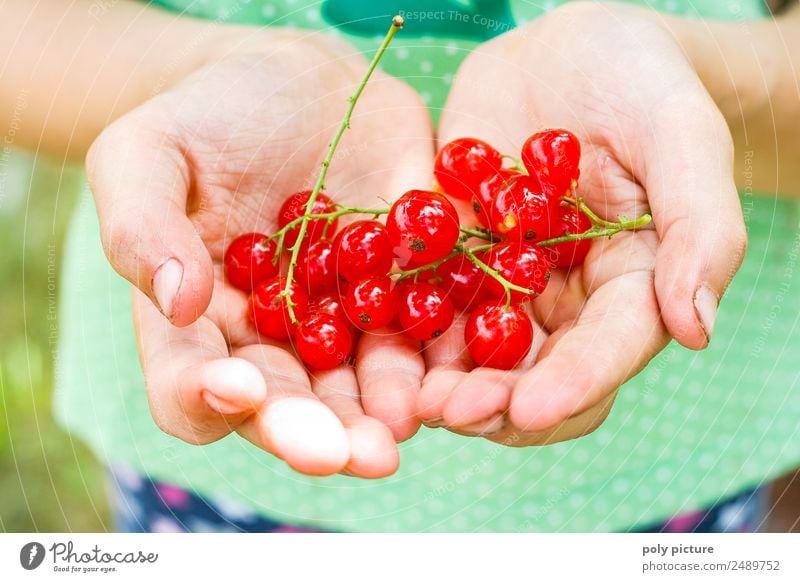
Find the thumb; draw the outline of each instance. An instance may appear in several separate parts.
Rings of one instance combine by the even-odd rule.
[[[99,216],[102,242],[106,255],[116,271],[143,292],[175,326],[185,326],[195,321],[208,308],[213,288],[212,258],[186,212],[188,186],[191,180],[187,163],[174,138],[161,131],[152,131],[133,116],[126,116],[107,128],[91,147],[87,159],[87,172]]]
[[[732,140],[728,128],[716,107],[707,95],[699,95],[694,106],[684,100],[672,107],[663,107],[654,119],[653,132],[642,150],[645,169],[645,186],[655,223],[661,242],[656,256],[655,287],[663,319],[671,335],[684,346],[693,349],[701,349],[707,346],[713,331],[720,299],[743,260],[747,244],[747,237],[740,203],[734,181]]]

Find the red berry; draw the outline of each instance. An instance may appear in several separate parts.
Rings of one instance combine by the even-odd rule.
[[[547,256],[547,252],[540,247],[522,242],[507,241],[495,244],[481,259],[491,268],[495,270],[509,282],[534,292],[528,295],[518,291],[511,291],[511,302],[522,302],[532,299],[543,292],[549,279],[552,266]],[[487,287],[491,295],[496,298],[505,298],[505,293],[503,287],[496,279],[486,276]]]
[[[552,231],[556,229],[559,223],[558,212],[559,199],[541,188],[537,180],[529,176],[521,175],[509,179],[499,187],[492,202],[490,215],[491,219],[491,229],[506,235],[512,240],[538,241],[548,239]]]
[[[282,228],[292,221],[304,215],[306,206],[311,194],[310,190],[292,194],[281,206],[278,217],[278,227]],[[321,239],[327,220],[313,220],[308,223],[306,234],[306,241],[313,242]],[[312,208],[312,214],[321,214],[336,211],[329,197],[320,191]],[[298,225],[285,233],[284,248],[290,249],[296,242],[300,226]],[[327,233],[329,237],[335,233],[338,220],[334,220],[328,228]]]
[[[349,321],[344,309],[343,302],[340,296],[336,293],[327,293],[315,297],[311,300],[308,306],[308,313],[325,313],[339,318],[345,321]]]
[[[336,271],[339,277],[346,281],[351,281],[377,275],[385,275],[390,271],[392,264],[392,256],[390,239],[385,227],[379,222],[367,220],[362,220],[351,224],[339,232],[333,242],[333,250],[336,263]]]
[[[362,280],[350,286],[343,298],[344,308],[348,318],[357,328],[364,330],[374,330],[388,325],[394,317],[396,309],[396,294],[392,286],[392,281],[387,277],[374,277]]]
[[[438,193],[420,190],[411,190],[399,198],[392,206],[388,215],[386,228],[389,235],[395,259],[399,267],[411,269],[431,263],[447,256],[453,249],[460,235],[458,215],[452,203],[445,197]]]
[[[338,282],[336,274],[332,243],[325,241],[318,241],[308,246],[303,246],[300,251],[294,273],[296,279],[310,296],[321,294],[336,288]]]
[[[580,175],[579,165],[581,154],[581,146],[576,136],[567,130],[559,129],[554,129],[532,135],[525,143],[522,149],[522,160],[530,175],[536,177],[540,183],[551,185],[559,196],[566,194],[578,179]]]
[[[294,345],[298,355],[309,368],[319,371],[332,369],[343,363],[353,349],[353,338],[348,326],[345,322],[334,316],[324,313],[317,313],[308,316],[300,322],[294,337]]]
[[[529,352],[533,342],[533,327],[527,314],[518,306],[507,307],[502,303],[486,302],[473,311],[465,325],[465,341],[470,355],[477,365],[505,370],[510,370],[517,366]]]
[[[460,138],[446,144],[439,152],[435,160],[434,173],[439,186],[449,195],[457,199],[470,200],[476,194],[479,184],[488,176],[497,172],[502,166],[502,155],[487,143],[473,138]]]
[[[400,325],[409,336],[420,341],[427,341],[440,336],[449,328],[453,321],[454,315],[454,308],[453,304],[442,289],[428,283],[417,283],[405,287],[400,294],[399,300],[398,319]]]
[[[467,311],[477,304],[489,298],[485,284],[487,275],[464,255],[460,255],[450,259],[442,264],[436,269],[436,273],[440,280],[439,286],[446,291],[449,298],[457,308],[463,311]]]
[[[591,239],[565,242],[549,247],[551,253],[550,257],[555,266],[563,268],[582,264],[591,247]],[[552,234],[555,236],[561,236],[567,234],[577,234],[582,233],[590,229],[592,224],[588,217],[574,207],[564,204],[559,208],[561,228]]]
[[[493,202],[498,191],[510,178],[521,175],[519,171],[503,168],[487,177],[480,183],[476,194],[473,198],[473,209],[481,225],[492,230],[491,214]]]
[[[284,340],[290,337],[294,331],[295,326],[291,323],[285,298],[280,295],[286,284],[286,279],[277,277],[262,282],[255,287],[250,298],[249,312],[251,320],[259,334],[278,340]],[[305,293],[295,281],[290,288],[290,295],[295,305],[293,309],[295,317],[299,320],[306,316],[309,299]]]
[[[278,265],[273,263],[276,251],[276,245],[265,235],[257,233],[246,233],[233,240],[227,249],[224,258],[224,264],[225,274],[229,282],[234,286],[244,291],[249,292],[260,282],[276,275],[278,271]]]

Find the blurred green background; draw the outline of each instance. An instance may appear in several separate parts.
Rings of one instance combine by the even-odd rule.
[[[62,168],[59,164],[0,149],[0,420],[0,531],[103,531],[111,528],[106,503],[103,471],[81,444],[73,440],[55,424],[51,412],[53,385],[53,357],[58,327],[56,298],[63,237],[81,177],[79,168]]]

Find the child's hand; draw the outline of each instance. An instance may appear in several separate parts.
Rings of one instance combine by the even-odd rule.
[[[142,292],[135,292],[135,312],[140,352],[153,414],[161,429],[193,443],[209,443],[235,430],[301,472],[318,475],[344,471],[369,478],[392,474],[398,463],[395,441],[409,438],[418,429],[414,403],[424,368],[417,344],[401,335],[365,335],[359,346],[358,365],[309,376],[287,347],[259,344],[244,317],[246,296],[223,283],[220,266],[226,244],[245,231],[275,232],[277,210],[288,195],[312,187],[329,141],[367,64],[353,49],[315,35],[283,34],[276,40],[267,35],[261,48],[221,59],[112,124],[91,148],[88,169],[99,212],[104,247],[113,266]],[[363,95],[329,173],[326,190],[337,202],[364,206],[430,182],[433,153],[432,131],[427,111],[415,93],[395,79],[376,73]]]
[[[712,333],[718,300],[743,260],[747,237],[733,178],[731,138],[726,123],[671,33],[657,22],[640,17],[641,12],[622,5],[573,3],[479,48],[462,64],[441,121],[440,144],[462,136],[481,137],[505,153],[517,152],[528,134],[550,127],[564,127],[576,133],[585,146],[579,192],[591,208],[607,219],[653,213],[655,230],[622,233],[610,240],[596,240],[584,265],[570,274],[555,273],[544,295],[532,303],[540,327],[538,350],[518,371],[472,370],[463,345],[463,325],[455,325],[425,353],[429,370],[418,402],[423,420],[467,434],[485,433],[491,440],[517,446],[558,442],[591,432],[605,420],[619,386],[641,370],[672,336],[687,348],[704,349]]]

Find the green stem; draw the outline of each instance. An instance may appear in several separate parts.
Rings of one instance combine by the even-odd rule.
[[[388,275],[393,276],[398,276],[398,282],[413,276],[415,280],[418,275],[426,271],[435,269],[450,259],[463,253],[460,249],[457,248],[443,258],[426,265],[414,269],[402,271],[393,272]]]
[[[570,204],[577,207],[580,211],[588,217],[592,223],[592,227],[583,233],[568,234],[538,242],[537,246],[551,246],[565,242],[605,237],[610,237],[624,230],[633,230],[644,227],[652,221],[652,217],[648,214],[644,214],[633,220],[624,217],[618,222],[607,221],[601,218],[590,209],[585,203],[582,198],[576,196],[574,197],[565,197],[564,200]]]
[[[350,120],[356,104],[371,76],[396,33],[404,24],[403,18],[398,15],[393,18],[390,28],[369,65],[365,74],[355,92],[348,100],[349,104],[345,114],[329,146],[327,155],[322,163],[322,168],[305,208],[304,216],[300,220],[297,241],[292,248],[291,258],[286,276],[286,285],[281,294],[286,299],[289,317],[292,323],[297,323],[294,311],[294,303],[291,298],[291,288],[294,278],[294,271],[297,264],[300,249],[308,228],[309,218],[315,202],[324,185],[328,170],[338,145],[345,131],[350,125]]]
[[[502,154],[502,158],[507,159],[513,162],[513,165],[509,169],[517,171],[523,173],[527,175],[528,174],[527,170],[520,159],[510,155]]]
[[[283,248],[283,240],[287,232],[303,222],[306,217],[309,221],[316,220],[326,220],[329,224],[341,216],[352,214],[362,214],[371,215],[376,218],[381,215],[388,214],[391,209],[385,208],[372,208],[348,207],[337,205],[339,210],[326,213],[312,214],[301,216],[288,223],[269,237],[269,240],[278,239],[276,256],[279,256]]]
[[[461,226],[460,231],[469,238],[480,238],[484,240],[491,241],[495,240],[491,232],[482,228],[478,227],[473,229],[468,227]]]
[[[495,270],[487,265],[477,257],[474,253],[478,252],[485,249],[481,247],[477,247],[469,248],[459,244],[459,247],[469,260],[485,273],[493,278],[503,286],[506,296],[506,308],[509,308],[511,304],[511,292],[514,291],[528,295],[537,295],[534,291],[528,289],[512,283],[507,280]],[[486,248],[492,245],[485,245]]]

